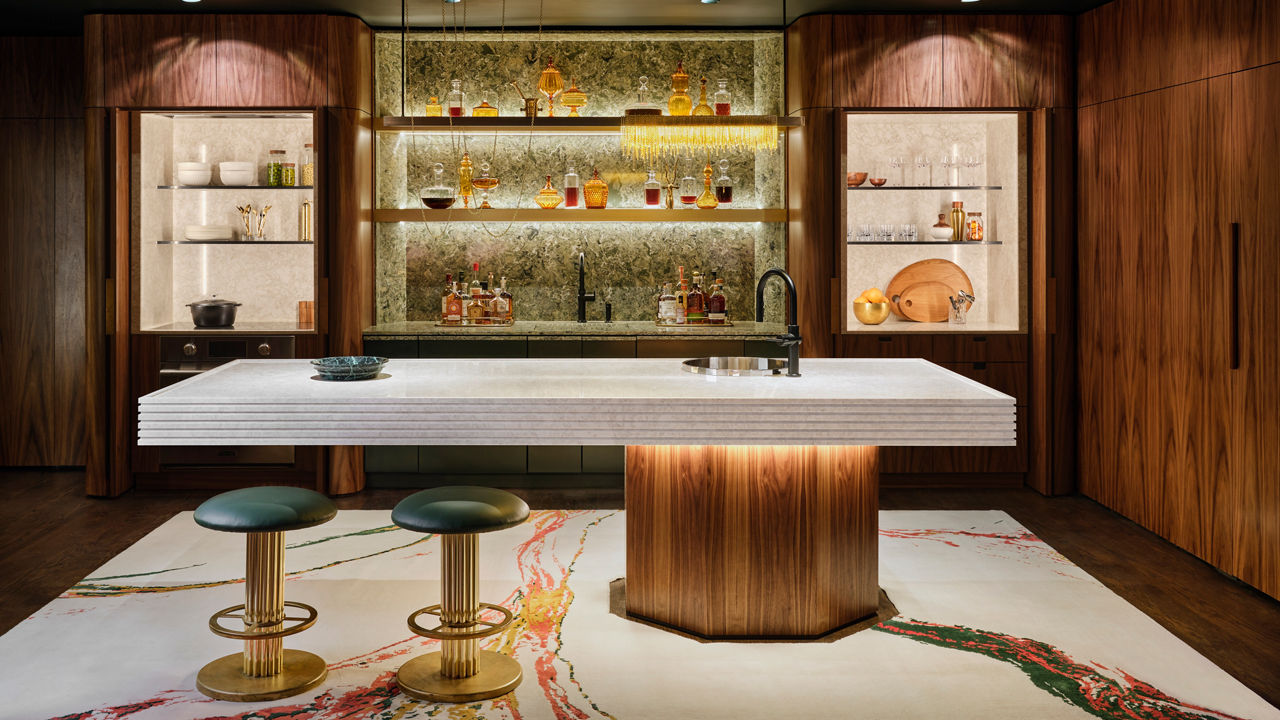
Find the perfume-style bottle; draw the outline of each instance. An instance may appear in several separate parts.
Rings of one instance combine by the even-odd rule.
[[[703,169],[704,181],[704,188],[702,192],[696,199],[696,206],[701,209],[715,209],[719,204],[715,193],[712,189],[712,166],[708,161]]]
[[[671,116],[687,116],[691,114],[692,108],[692,98],[687,92],[689,85],[689,75],[684,71],[682,61],[680,61],[675,72],[671,76],[673,92],[668,101],[668,111]]]
[[[638,88],[635,101],[624,108],[624,115],[661,115],[662,111],[660,107],[649,100],[649,90],[647,86],[648,78],[640,75]]]
[[[731,94],[727,88],[728,80],[724,79],[717,80],[718,89],[713,96],[713,103],[715,115],[722,115],[726,116],[731,114]]]
[[[431,186],[423,189],[420,193],[420,197],[424,206],[430,209],[446,209],[452,206],[456,200],[454,190],[445,184],[443,178],[443,165],[436,162],[433,166],[434,181]]]
[[[470,207],[470,202],[473,195],[472,175],[473,173],[473,164],[469,157],[469,153],[465,152],[459,165],[459,187],[458,196],[462,197],[464,204],[464,208]]]
[[[692,111],[692,115],[697,116],[711,116],[715,114],[712,108],[707,102],[707,97],[706,86],[707,80],[704,76],[700,81],[700,91],[698,103],[694,107]]]
[[[461,89],[461,80],[454,78],[451,82],[451,90],[446,96],[445,106],[450,117],[460,117],[464,115],[466,104],[466,95]]]
[[[535,201],[538,206],[543,209],[553,209],[559,206],[563,200],[559,192],[556,191],[551,182],[551,176],[547,174],[545,185],[536,195]]]
[[[662,201],[661,195],[662,189],[660,182],[656,178],[656,173],[652,168],[648,172],[648,178],[644,185],[644,207],[654,209],[660,209]]]
[[[728,159],[721,159],[718,164],[721,175],[716,179],[714,188],[717,201],[722,205],[727,205],[732,203],[733,193],[733,181],[728,175],[727,171],[729,164]]]
[[[438,96],[431,96],[424,109],[424,116],[429,117],[437,117],[442,116],[442,107],[437,97]]]
[[[499,179],[490,175],[490,165],[487,160],[481,163],[481,177],[472,179],[472,186],[482,191],[480,209],[490,209],[489,198],[489,190],[493,189],[499,185]]]
[[[581,201],[581,183],[579,175],[576,172],[574,166],[570,165],[564,177],[564,204],[565,208],[576,208],[580,207]]]
[[[608,193],[608,185],[599,176],[598,169],[593,168],[593,177],[584,185],[584,193],[585,205],[587,209],[602,209],[606,208]]]

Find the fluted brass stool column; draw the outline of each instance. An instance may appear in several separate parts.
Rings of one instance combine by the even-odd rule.
[[[502,606],[478,601],[478,533],[501,530],[523,523],[530,513],[526,503],[512,494],[492,488],[455,486],[420,491],[400,502],[393,511],[392,520],[397,526],[419,532],[440,534],[442,538],[442,603],[420,609],[408,617],[409,628],[418,635],[441,640],[441,650],[414,658],[400,668],[396,676],[401,690],[410,697],[437,702],[469,702],[500,696],[513,690],[521,683],[522,671],[518,662],[504,654],[478,649],[479,639],[500,632],[512,622],[512,613]],[[422,615],[437,615],[441,623],[429,629],[417,622]],[[504,617],[497,621],[481,619],[481,612],[498,611]]]
[[[197,507],[194,520],[201,526],[220,531],[247,533],[245,603],[220,610],[209,619],[209,629],[219,636],[244,640],[244,651],[214,660],[201,669],[197,677],[197,688],[208,697],[234,701],[266,701],[292,696],[318,686],[328,674],[325,661],[312,653],[283,648],[283,638],[313,626],[318,614],[312,606],[284,600],[284,532],[325,523],[336,515],[336,507],[327,497],[314,491],[289,487],[253,487],[220,494]],[[227,628],[219,622],[225,618],[242,620],[244,630]],[[301,610],[306,616],[290,617],[285,607]]]

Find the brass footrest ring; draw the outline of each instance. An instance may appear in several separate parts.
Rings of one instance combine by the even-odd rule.
[[[274,630],[262,630],[251,626],[245,630],[233,630],[220,625],[219,619],[228,618],[244,620],[243,615],[232,615],[232,613],[244,610],[246,606],[242,604],[222,609],[209,618],[209,628],[213,633],[222,637],[237,639],[267,639],[283,637],[301,632],[311,627],[317,621],[318,613],[314,607],[300,602],[284,601],[283,605],[300,609],[308,613],[306,618],[285,617],[279,622],[271,625],[280,624],[284,622],[297,622],[298,624]]]
[[[433,628],[425,628],[418,624],[417,619],[420,615],[427,614],[439,616],[441,612],[441,605],[437,604],[420,609],[409,616],[408,621],[408,629],[421,636],[441,640],[465,640],[483,638],[501,632],[513,621],[513,615],[507,608],[494,604],[481,602],[477,613],[489,610],[500,612],[504,615],[504,619],[496,623],[490,622],[476,618],[474,622],[462,627],[468,627],[472,625],[486,625],[490,627],[477,630],[463,632],[445,631],[446,625],[440,625]]]

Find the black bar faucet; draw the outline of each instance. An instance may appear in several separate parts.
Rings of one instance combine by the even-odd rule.
[[[788,350],[787,377],[799,377],[798,365],[799,357],[799,346],[802,341],[798,325],[797,294],[793,280],[785,271],[779,268],[771,268],[763,273],[757,285],[756,292],[756,322],[764,322],[764,303],[763,296],[766,283],[770,276],[776,276],[782,279],[785,284],[789,299],[787,333],[773,339]]]
[[[577,306],[577,323],[586,323],[586,302],[595,301],[596,297],[595,293],[587,293],[585,289],[585,252],[580,252],[577,259],[578,275]]]

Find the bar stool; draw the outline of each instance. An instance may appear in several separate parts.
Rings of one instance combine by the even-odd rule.
[[[441,640],[441,650],[413,658],[398,669],[397,680],[402,692],[414,698],[435,702],[470,702],[499,696],[514,690],[521,682],[523,672],[518,662],[504,654],[478,649],[479,639],[501,632],[512,622],[512,613],[505,607],[477,600],[478,571],[477,567],[478,533],[496,531],[516,526],[527,520],[530,511],[525,501],[505,491],[486,487],[448,486],[421,491],[402,500],[392,511],[392,521],[398,526],[413,531],[439,534],[442,538],[442,603],[423,608],[409,615],[408,626],[417,635]],[[424,614],[440,616],[440,625],[425,629],[417,620]],[[482,611],[502,612],[503,620],[493,623],[479,618]]]
[[[210,631],[222,637],[245,640],[243,652],[224,656],[205,665],[197,674],[197,687],[202,694],[216,699],[247,702],[274,700],[302,693],[320,684],[328,674],[325,660],[309,652],[283,648],[283,638],[311,627],[317,619],[316,609],[303,603],[284,600],[284,532],[322,524],[334,518],[337,509],[331,500],[318,492],[296,487],[252,487],[222,493],[201,504],[193,514],[197,524],[216,531],[247,533],[245,588],[246,602],[217,612],[209,620]],[[242,619],[245,629],[235,631],[219,623],[222,618]],[[286,617],[285,606],[303,610],[307,617]]]

